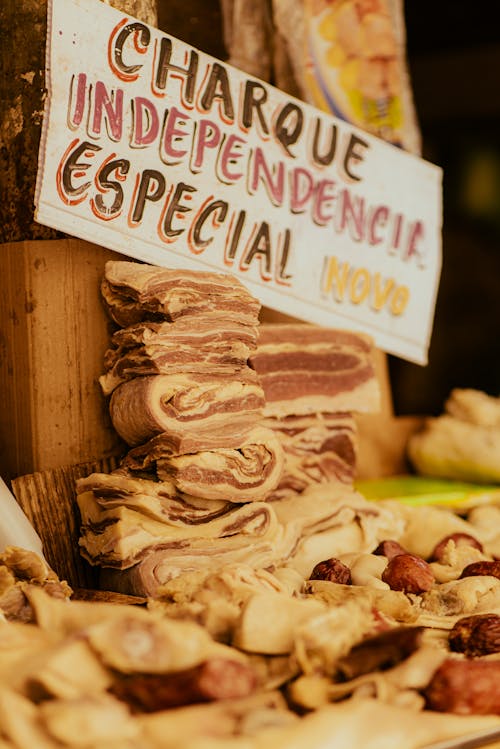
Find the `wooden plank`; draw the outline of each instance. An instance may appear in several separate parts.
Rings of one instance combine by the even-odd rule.
[[[0,412],[0,474],[5,479],[66,465],[104,458],[122,451],[123,446],[111,424],[106,403],[97,380],[103,370],[103,355],[109,344],[111,328],[100,299],[100,284],[106,260],[124,257],[94,244],[74,239],[59,240],[12,243],[1,246],[4,274],[0,299],[0,388],[3,395],[3,406]]]
[[[34,197],[45,88],[45,49],[47,0],[3,0],[0,4],[0,126],[1,139],[0,160],[1,189],[0,214],[0,242],[16,241],[31,238],[44,239],[55,238],[59,235],[55,230],[38,224],[34,219]]]
[[[126,605],[137,605],[142,606],[147,604],[147,598],[120,593],[113,591],[95,590],[78,588],[73,590],[72,600],[76,600],[91,601],[111,603]]]
[[[165,32],[206,53],[222,60],[227,60],[227,51],[224,45],[223,30],[222,8],[220,2],[208,2],[204,0],[158,0],[157,4],[158,20],[158,27]]]
[[[98,585],[96,569],[90,566],[79,554],[78,540],[80,533],[80,520],[76,503],[76,480],[96,472],[109,473],[117,467],[117,458],[108,458],[100,461],[62,467],[19,477],[12,481],[12,490],[18,502],[42,540],[43,552],[49,564],[62,580],[66,580],[72,588],[96,589]]]

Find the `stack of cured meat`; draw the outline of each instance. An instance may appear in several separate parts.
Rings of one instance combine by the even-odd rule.
[[[146,472],[155,480],[170,481],[178,491],[203,499],[232,501],[239,503],[264,499],[280,479],[283,463],[282,450],[273,432],[260,426],[265,396],[255,372],[246,361],[256,346],[260,305],[237,280],[222,274],[179,271],[125,262],[107,263],[102,295],[114,321],[125,327],[115,333],[105,361],[107,372],[101,379],[104,391],[110,394],[110,414],[115,429],[131,448],[122,465],[133,473]]]
[[[130,448],[115,475],[92,475],[78,484],[78,499],[82,520],[81,549],[90,562],[117,569],[129,569],[158,551],[162,562],[169,557],[224,557],[228,552],[245,560],[249,553],[266,553],[280,528],[272,510],[263,501],[278,484],[283,468],[283,450],[275,432],[261,425],[265,397],[255,372],[246,361],[256,346],[260,305],[237,280],[222,274],[172,270],[129,262],[107,263],[101,291],[110,316],[120,327],[112,336],[112,345],[105,357],[106,372],[101,379],[102,390],[110,396],[109,409],[114,427]]]
[[[101,292],[110,315],[118,327],[105,358],[106,371],[100,382],[107,396],[113,425],[130,448],[113,474],[93,474],[78,482],[77,491],[82,522],[80,544],[85,559],[103,568],[102,585],[125,592],[154,595],[159,586],[182,572],[237,563],[268,569],[285,565],[297,557],[307,567],[331,537],[345,544],[364,543],[363,520],[366,509],[351,490],[356,456],[356,434],[351,412],[376,409],[378,394],[371,341],[366,336],[309,325],[258,325],[259,304],[235,278],[221,274],[172,270],[129,262],[107,263]],[[329,482],[328,490],[321,495],[315,490]]]
[[[351,487],[354,476],[357,452],[356,425],[352,412],[370,412],[379,408],[379,390],[374,370],[372,341],[367,336],[342,330],[330,329],[304,324],[262,324],[260,328],[257,350],[250,355],[250,363],[257,373],[265,395],[264,424],[275,432],[283,446],[285,454],[285,468],[278,486],[269,499],[278,499],[302,492],[312,484],[338,482]]]

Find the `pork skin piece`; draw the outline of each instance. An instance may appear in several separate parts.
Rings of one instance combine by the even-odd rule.
[[[370,337],[363,334],[306,324],[269,324],[260,325],[257,351],[250,356],[249,362],[258,374],[266,399],[265,416],[304,415],[314,413],[369,412],[378,410],[380,406],[380,392],[374,364],[374,348]]]
[[[261,534],[250,535],[244,526],[233,535],[214,540],[192,542],[175,547],[163,548],[161,543],[147,547],[137,555],[137,559],[130,564],[125,559],[120,568],[118,564],[111,566],[105,559],[101,559],[100,588],[136,596],[155,597],[161,594],[161,587],[186,572],[205,571],[209,568],[225,568],[230,565],[239,564],[247,565],[255,569],[266,569],[283,564],[291,555],[299,540],[298,530],[292,523],[286,527],[277,521],[272,505],[263,502],[269,521]],[[256,503],[244,506],[249,509],[256,509]],[[262,509],[259,503],[259,514]]]
[[[224,313],[214,312],[198,317],[195,324],[190,316],[182,317],[173,322],[144,322],[116,331],[111,340],[112,347],[105,354],[104,363],[106,372],[99,380],[105,395],[109,395],[119,384],[133,377],[166,373],[189,372],[234,375],[247,366],[249,354],[256,349],[257,326],[246,325],[227,317]]]
[[[284,465],[284,453],[278,437],[272,430],[257,426],[248,433],[244,441],[236,448],[222,448],[211,450],[203,450],[193,453],[171,457],[161,456],[159,452],[132,451],[124,458],[123,465],[131,471],[147,469],[154,465],[159,479],[173,482],[178,491],[197,497],[212,500],[224,500],[240,503],[263,500],[276,488],[281,477]],[[158,437],[155,447],[161,445]]]
[[[275,501],[291,493],[301,493],[310,485],[320,483],[329,483],[338,481],[347,486],[352,486],[355,472],[357,455],[356,422],[351,414],[317,414],[308,416],[290,416],[279,419],[272,417],[263,420],[262,425],[273,430],[280,440],[284,451],[285,459],[283,474],[277,487],[267,499]]]
[[[225,313],[226,317],[248,325],[257,325],[260,302],[250,294],[246,287],[233,275],[210,272],[172,269],[126,261],[108,261],[105,266],[105,272],[101,287],[101,291],[104,303],[110,316],[119,326],[124,327],[146,320],[174,320],[185,315],[198,316],[216,311]]]
[[[112,394],[109,408],[113,427],[129,446],[141,445],[156,435],[164,432],[168,433],[172,454],[239,445],[261,417],[264,404],[263,392],[255,373],[247,367],[234,377],[218,376],[199,373],[177,373],[135,378],[120,385]]]
[[[196,527],[221,517],[235,507],[232,503],[225,501],[208,500],[184,495],[177,491],[172,482],[154,481],[127,475],[119,470],[111,474],[95,473],[76,481],[77,497],[90,493],[98,506],[104,512],[123,507],[142,514],[147,518],[179,527]]]
[[[79,543],[81,553],[91,564],[119,569],[128,569],[142,561],[153,551],[161,554],[160,561],[165,568],[162,583],[171,578],[175,569],[195,569],[210,562],[232,562],[252,563],[254,559],[265,566],[273,564],[287,556],[297,541],[297,532],[293,528],[289,533],[279,524],[273,506],[264,502],[233,505],[224,513],[203,523],[194,525],[159,521],[140,512],[121,506],[106,510],[97,503],[91,493],[78,495],[78,505],[82,520]]]

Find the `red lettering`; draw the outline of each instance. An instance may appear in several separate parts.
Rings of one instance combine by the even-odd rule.
[[[133,125],[133,132],[131,142],[131,147],[144,147],[153,143],[156,139],[159,132],[159,118],[154,103],[143,97],[135,97],[132,101]]]
[[[241,145],[245,143],[244,139],[232,133],[224,142],[219,154],[217,172],[219,179],[226,183],[230,183],[235,182],[243,176],[243,171],[234,172],[230,171],[230,165],[238,163],[238,159],[242,157]]]
[[[87,89],[86,83],[87,81],[87,75],[81,72],[76,78],[76,87],[75,84],[75,76],[72,77],[71,85],[70,100],[71,103],[68,115],[68,124],[71,129],[76,130],[82,122],[85,109]]]
[[[123,122],[123,90],[119,89],[108,91],[105,85],[102,81],[97,81],[94,88],[92,100],[92,105],[93,113],[91,119],[91,133],[97,137],[101,135],[102,127],[102,121],[104,120],[108,136],[114,141],[118,141],[122,138]]]
[[[300,167],[295,167],[290,174],[290,208],[291,212],[296,214],[304,212],[307,204],[312,196],[314,191],[314,180],[311,174],[307,169]]]
[[[191,117],[175,107],[172,107],[165,120],[161,144],[161,151],[160,155],[164,163],[172,165],[180,162],[187,152],[187,149],[176,148],[174,144],[178,142],[189,135],[188,131],[177,126],[177,123],[184,126]]]
[[[200,171],[203,165],[204,158],[206,149],[215,149],[219,145],[221,138],[221,133],[219,128],[216,123],[206,119],[202,119],[196,126],[195,146],[193,150],[193,156],[191,164],[191,170],[195,172]]]
[[[256,193],[261,180],[274,206],[281,206],[283,202],[284,190],[284,182],[285,172],[284,163],[280,161],[273,165],[272,172],[266,161],[264,154],[261,148],[257,147],[255,150],[252,164],[250,168],[251,172],[249,182],[249,189],[251,193]]]
[[[333,218],[333,211],[329,210],[335,197],[333,193],[335,182],[331,180],[321,180],[318,184],[316,190],[313,213],[313,219],[316,224],[323,225],[327,224]]]
[[[378,226],[385,227],[389,218],[389,208],[386,206],[379,206],[372,211],[369,221],[368,230],[368,241],[370,245],[375,245],[380,244],[383,240],[383,236],[380,236],[376,231]]]

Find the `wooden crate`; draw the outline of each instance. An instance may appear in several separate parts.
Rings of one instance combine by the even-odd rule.
[[[123,256],[101,247],[75,239],[63,239],[2,244],[3,275],[0,302],[0,390],[3,396],[0,412],[0,474],[6,480],[25,474],[110,457],[123,448],[111,425],[106,404],[97,380],[103,369],[103,354],[109,344],[110,326],[101,303],[99,288],[105,261]]]
[[[66,466],[33,473],[13,479],[12,488],[15,498],[40,537],[45,558],[54,571],[74,588],[94,589],[98,587],[98,570],[87,563],[79,553],[80,518],[76,501],[76,480],[96,472],[109,473],[117,467],[117,461],[114,457],[100,461]]]

